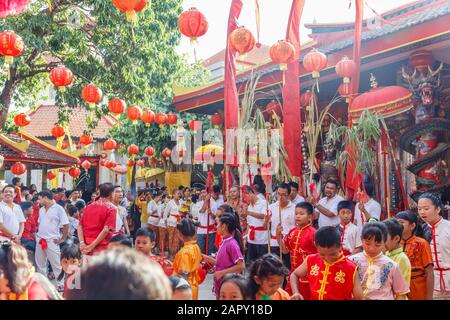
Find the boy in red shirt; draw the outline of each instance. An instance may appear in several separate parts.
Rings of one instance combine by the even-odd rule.
[[[156,233],[152,230],[145,228],[141,228],[137,230],[136,235],[135,246],[136,250],[142,253],[147,256],[152,260],[160,264],[167,276],[172,276],[173,268],[170,261],[158,256],[152,254],[152,250],[156,244]]]
[[[307,202],[301,202],[296,205],[295,212],[295,219],[296,227],[290,230],[284,239],[282,237],[282,232],[283,230],[281,224],[277,226],[277,240],[281,249],[283,254],[290,253],[291,265],[290,273],[292,274],[296,268],[300,266],[308,255],[318,253],[314,241],[314,237],[316,232],[315,228],[311,225],[311,222],[314,211],[313,206]],[[310,300],[310,295],[309,286],[307,278],[304,277],[299,280],[299,289],[301,294],[305,300]],[[292,292],[289,279],[285,289],[290,295]]]
[[[36,243],[35,234],[37,231],[37,221],[39,214],[35,215],[32,202],[22,202],[20,205],[26,220],[24,224],[24,230],[22,235],[21,242],[22,246],[26,249],[31,257],[33,257],[32,255],[35,251],[36,247]]]

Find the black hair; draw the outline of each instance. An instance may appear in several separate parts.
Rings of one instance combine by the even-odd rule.
[[[398,220],[394,218],[390,218],[390,219],[383,221],[383,222],[387,229],[388,234],[389,234],[392,239],[396,237],[397,236],[399,236],[399,242],[402,238],[403,228],[403,226]]]
[[[72,217],[78,212],[78,208],[77,207],[72,205],[68,205],[67,207],[67,211],[70,217]]]
[[[242,187],[245,191],[246,193],[250,193],[254,194],[256,193],[255,188],[251,188],[253,187],[246,185]]]
[[[21,191],[29,191],[30,189],[26,186],[22,186],[21,189]]]
[[[254,190],[258,193],[264,194],[265,196],[266,191],[266,187],[264,183],[262,182],[260,183],[255,183],[254,186]]]
[[[75,207],[79,210],[81,211],[82,210],[86,207],[85,202],[82,200],[77,200],[75,203]]]
[[[109,243],[116,242],[117,242],[121,245],[124,245],[128,247],[132,248],[132,241],[124,234],[115,234],[109,241]]]
[[[43,197],[45,197],[51,200],[55,199],[54,198],[54,194],[51,191],[47,189],[44,189],[38,193],[38,196]]]
[[[410,211],[400,211],[395,217],[396,219],[400,219],[408,221],[411,224],[415,224],[415,227],[412,232],[415,235],[419,237],[423,237],[423,235],[424,231],[422,226],[419,222],[418,216],[417,213]]]
[[[292,190],[292,188],[294,188],[298,190],[299,190],[299,184],[293,181],[290,181],[289,184]]]
[[[214,185],[212,189],[214,193],[220,193],[221,191],[221,187],[218,185]]]
[[[383,223],[379,222],[371,222],[365,224],[362,230],[361,239],[366,240],[371,240],[373,237],[376,243],[383,243],[386,241],[388,232],[387,228]]]
[[[197,203],[197,202],[199,198],[199,196],[195,194],[194,193],[191,197],[191,200],[193,204]]]
[[[229,233],[234,237],[238,244],[242,254],[244,254],[244,247],[242,241],[242,235],[239,229],[240,225],[239,221],[236,217],[234,213],[230,212],[225,212],[225,213],[221,215],[219,219],[220,223],[226,225]]]
[[[13,192],[17,192],[14,190],[16,190],[14,185],[10,184],[6,185],[4,188],[3,186],[2,192],[4,192],[7,188],[11,188],[15,191]]]
[[[441,198],[437,195],[433,193],[429,192],[426,192],[421,195],[418,200],[425,199],[429,199],[436,208],[441,208],[441,210],[443,206]]]
[[[60,200],[56,201],[57,204],[64,208],[68,203],[66,203],[68,202],[63,200]]]
[[[190,290],[191,288],[191,287],[187,281],[186,282],[185,284],[179,285],[179,284],[182,278],[183,280],[185,279],[180,276],[170,276],[168,278],[171,283],[172,287],[172,291],[175,292],[175,290]]]
[[[315,245],[319,247],[326,248],[330,248],[335,247],[340,248],[341,244],[341,233],[333,226],[325,226],[327,227],[322,227],[317,230],[315,234]]]
[[[253,181],[253,185],[259,184],[257,185],[263,185],[265,186],[264,180],[263,180],[262,176],[258,174],[259,175],[255,175]]]
[[[297,204],[295,208],[301,208],[306,210],[308,214],[309,215],[313,215],[314,211],[314,208],[312,204],[308,202],[301,202]]]
[[[76,244],[72,241],[65,241],[61,249],[60,260],[61,261],[64,259],[77,259],[81,262],[82,256],[81,251],[78,244]],[[59,275],[57,280],[60,281],[63,279],[66,274],[63,269]]]
[[[65,189],[63,188],[58,188],[56,189],[58,193],[65,192]]]
[[[312,180],[316,181],[317,182],[321,181],[320,180],[320,175],[318,173],[314,173],[312,176]]]
[[[111,183],[104,183],[99,186],[99,196],[102,198],[106,198],[110,197],[114,190],[114,185]]]
[[[240,274],[228,274],[226,275],[225,275],[221,283],[218,291],[220,297],[220,291],[223,285],[226,283],[230,282],[236,285],[239,289],[243,297],[243,300],[250,300],[249,284],[247,278]]]
[[[353,207],[352,202],[347,200],[343,200],[338,203],[337,209],[338,213],[343,209],[347,209],[353,212]]]
[[[73,191],[67,190],[69,191],[65,191],[65,197],[68,198],[71,196],[72,192]]]
[[[278,188],[286,189],[288,192],[289,195],[291,192],[291,188],[289,184],[284,183],[280,183],[277,187]]]
[[[251,299],[254,300],[256,299],[256,295],[259,290],[259,286],[255,280],[256,275],[260,279],[264,279],[274,275],[281,276],[288,276],[290,272],[284,265],[280,258],[274,255],[270,254],[266,254],[258,259],[254,261],[250,267],[249,274],[249,291]]]
[[[369,183],[364,185],[365,191],[370,198],[372,198],[374,193],[374,188],[372,184]]]
[[[14,185],[14,187],[17,183],[21,182],[21,178],[17,177],[14,177],[12,180],[12,185]]]
[[[20,206],[23,212],[24,211],[25,211],[32,207],[33,207],[33,202],[29,202],[23,201],[25,202],[21,202]]]
[[[196,224],[191,220],[183,217],[179,223],[177,223],[177,228],[179,231],[183,236],[191,238],[195,236],[196,232],[196,228],[195,230]]]
[[[228,204],[223,204],[217,208],[221,210],[225,213],[231,213],[234,215],[237,226],[237,228],[242,235],[243,232],[242,227],[240,223],[240,217],[238,213]]]
[[[136,231],[135,238],[136,238],[140,236],[143,237],[147,237],[153,242],[157,241],[156,240],[156,233],[152,230],[144,228],[140,228]]]
[[[335,185],[338,190],[339,188],[339,182],[333,179],[328,179],[326,182],[326,184],[330,183]]]

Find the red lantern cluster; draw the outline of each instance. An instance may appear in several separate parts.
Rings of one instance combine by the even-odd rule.
[[[160,125],[161,129],[167,122],[167,115],[162,112],[161,112],[155,115],[155,122]]]
[[[96,107],[94,106],[101,101],[103,95],[101,90],[94,85],[90,84],[88,85],[82,89],[82,97],[84,101],[88,103],[89,109],[92,110]]]
[[[142,115],[142,111],[141,108],[135,105],[131,105],[126,111],[128,119],[134,123],[135,125],[140,118],[141,120]]]
[[[124,101],[118,98],[115,98],[110,101],[109,100],[108,107],[109,111],[115,115],[118,115],[124,112],[126,105]]]
[[[12,165],[11,170],[12,173],[17,176],[23,175],[27,170],[25,165],[21,162],[16,162],[16,163]]]
[[[80,140],[80,144],[83,145],[88,145],[92,143],[93,142],[93,138],[94,137],[83,134],[82,136],[81,134]]]
[[[207,32],[208,28],[208,23],[204,15],[199,11],[195,8],[190,8],[189,10],[182,13],[179,18],[178,23],[178,27],[181,33],[186,36],[190,38],[191,43],[196,42],[197,38],[203,36]]]
[[[221,115],[219,113],[215,113],[211,118],[211,124],[216,127],[218,127],[223,124],[223,119]]]
[[[312,77],[317,79],[320,75],[320,71],[324,69],[326,67],[327,63],[327,56],[320,52],[315,49],[313,49],[305,55],[303,59],[303,65],[304,67],[307,71],[312,73]]]
[[[52,129],[52,136],[56,138],[59,138],[64,136],[65,135],[65,131],[63,127],[61,125],[57,124]]]
[[[0,54],[5,56],[5,64],[11,64],[14,62],[14,58],[22,54],[25,48],[24,43],[21,37],[10,30],[7,30],[0,33]]]
[[[343,82],[346,83],[350,83],[350,78],[355,74],[356,70],[356,65],[354,61],[345,56],[336,64],[335,69],[338,76],[343,77]]]
[[[239,27],[233,31],[230,35],[229,40],[231,47],[240,54],[242,60],[244,56],[254,48],[255,44],[255,39],[253,35],[250,30],[249,30],[244,27]]]
[[[280,70],[283,71],[287,70],[287,65],[295,60],[295,47],[289,42],[284,40],[280,40],[270,48],[270,55],[272,62],[280,65]]]
[[[141,119],[146,125],[148,128],[154,120],[155,118],[155,114],[150,110],[144,110],[142,114]]]
[[[14,118],[14,121],[15,125],[21,127],[21,128],[26,126],[30,124],[31,120],[29,116],[28,115],[24,113],[19,113],[21,114],[17,114]]]
[[[117,142],[113,139],[107,139],[103,144],[103,149],[106,151],[113,151],[117,146]]]
[[[51,81],[53,85],[57,87],[60,92],[64,92],[66,89],[66,87],[71,85],[74,79],[74,76],[71,70],[63,66],[59,66],[51,70],[49,76]]]
[[[130,155],[138,155],[139,153],[139,147],[134,144],[131,144],[128,148],[127,150]]]
[[[118,9],[126,14],[127,21],[131,23],[136,23],[137,21],[137,13],[141,11],[145,8],[147,4],[147,0],[112,0],[113,3],[116,7]]]

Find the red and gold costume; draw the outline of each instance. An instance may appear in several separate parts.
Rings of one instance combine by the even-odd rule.
[[[290,253],[291,269],[291,273],[300,266],[308,255],[317,253],[317,249],[315,245],[314,238],[316,230],[311,224],[309,224],[303,227],[296,227],[290,230],[290,231],[283,240],[287,249],[288,249]],[[299,281],[299,290],[301,294],[305,300],[310,300],[310,295],[309,286],[307,277],[302,277]],[[288,281],[285,289],[289,294],[293,294],[292,293],[290,285],[290,281]]]
[[[353,291],[354,281],[357,269],[357,265],[348,259],[342,254],[341,257],[331,264],[323,261],[317,253],[306,257],[308,275],[307,276],[309,283],[311,295],[311,300],[353,300]]]

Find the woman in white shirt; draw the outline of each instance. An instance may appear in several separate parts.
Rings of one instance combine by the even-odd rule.
[[[178,237],[178,231],[176,227],[178,222],[181,220],[180,208],[182,204],[180,200],[181,198],[181,194],[180,190],[176,189],[173,192],[172,200],[170,200],[165,209],[164,214],[164,218],[167,219],[167,228],[169,239],[169,258],[173,259],[178,251],[180,247],[180,240]]]

